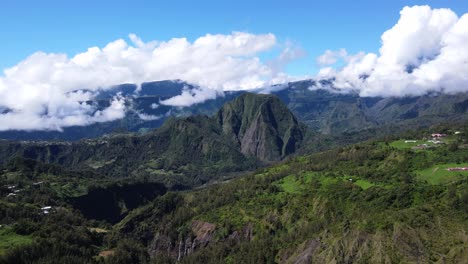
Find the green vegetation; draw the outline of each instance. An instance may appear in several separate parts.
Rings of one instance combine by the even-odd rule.
[[[468,163],[468,149],[461,147],[467,139],[459,138],[456,149],[447,145],[423,151],[397,148],[382,141],[372,141],[298,157],[226,182],[191,191],[171,192],[149,199],[131,207],[135,197],[122,197],[121,193],[142,193],[142,189],[121,191],[125,184],[100,183],[98,188],[86,188],[87,195],[75,197],[73,193],[66,192],[72,185],[63,184],[51,165],[19,160],[3,171],[5,175],[15,175],[14,179],[19,180],[26,191],[16,198],[3,198],[0,207],[3,221],[13,226],[15,233],[30,238],[29,243],[6,250],[3,259],[7,262],[25,262],[73,259],[81,263],[175,263],[180,253],[182,263],[283,263],[300,261],[329,263],[334,262],[378,263],[387,261],[391,263],[436,262],[442,259],[454,264],[466,258],[468,221],[468,177],[461,177],[456,181],[430,182],[421,175],[434,169],[436,161],[443,165],[438,167],[463,166]],[[84,201],[85,208],[104,206],[118,217],[126,216],[114,226],[106,222],[86,219],[72,207],[78,206],[73,201]],[[59,170],[64,182],[77,180],[77,189],[93,182],[90,178]],[[50,204],[59,209],[49,215],[41,215],[39,207]],[[27,185],[42,177],[51,181],[39,188],[28,188]],[[4,184],[12,184],[12,177],[4,177]]]
[[[282,189],[282,190],[288,193],[297,194],[301,193],[302,192],[301,188],[302,186],[301,182],[297,179],[297,177],[291,175],[291,176],[284,177],[284,178],[279,181],[278,180],[278,184]]]
[[[157,230],[158,235],[142,242],[148,247],[154,256],[165,258],[167,263],[173,261],[178,254],[179,245],[186,247],[188,242],[196,243],[198,250],[182,258],[182,263],[217,263],[221,262],[242,263],[256,263],[293,262],[300,261],[326,263],[335,262],[378,263],[383,262],[398,263],[435,262],[443,260],[450,263],[461,263],[468,254],[466,230],[468,230],[468,177],[461,178],[454,182],[427,183],[420,178],[419,171],[432,169],[434,161],[444,162],[444,167],[456,164],[460,166],[468,162],[468,149],[442,146],[424,151],[398,148],[382,142],[368,142],[295,159],[229,182],[193,192],[166,195],[157,199],[152,203],[129,214],[117,227],[119,235],[123,237],[130,236],[137,240],[150,230]],[[461,139],[457,144],[464,144],[465,139]],[[175,246],[166,246],[168,242]]]
[[[32,143],[0,142],[0,160],[4,161],[0,170],[0,224],[6,226],[0,233],[0,239],[14,243],[12,248],[4,248],[0,263],[309,263],[428,263],[435,262],[458,263],[466,259],[468,254],[468,178],[465,172],[446,173],[446,167],[468,165],[467,127],[444,126],[409,132],[401,136],[394,135],[348,146],[343,144],[367,137],[376,131],[370,130],[362,134],[347,133],[338,138],[303,133],[302,127],[285,106],[278,106],[278,100],[268,96],[246,95],[223,108],[215,117],[200,116],[169,120],[158,130],[142,135],[120,135],[73,143],[57,142],[36,142]],[[464,132],[438,147],[417,151],[401,144],[401,138],[423,138],[433,131],[447,133],[456,129]],[[331,113],[344,122],[329,124],[329,129],[346,127],[349,120],[346,112],[337,110]],[[231,173],[252,169],[257,170],[234,178]],[[305,141],[301,156],[290,156]],[[264,161],[278,161],[287,158],[266,168]],[[365,125],[366,119],[361,116],[354,121]],[[362,102],[361,108],[371,107],[372,102]],[[253,150],[249,148],[252,142],[258,143]],[[316,154],[317,149],[329,149]],[[395,106],[389,101],[388,108]]]
[[[408,140],[399,140],[392,142],[390,145],[395,148],[402,149],[410,149],[414,147],[422,144],[426,144],[429,146],[434,146],[436,145],[430,142],[427,142],[427,140],[414,140],[417,142],[404,142]]]
[[[6,227],[2,226],[1,228],[0,226],[0,255],[3,255],[10,250],[14,248],[32,243],[32,239],[31,236],[27,236],[21,235],[15,233],[12,227]]]
[[[447,164],[435,165],[429,168],[417,171],[417,177],[419,180],[426,181],[430,184],[436,185],[439,184],[444,184],[453,183],[468,178],[468,171],[450,171],[446,169],[450,168],[463,167],[468,167],[468,163],[449,163]]]
[[[353,183],[365,190],[371,187],[375,186],[376,185],[370,182],[371,181],[363,180],[357,180],[357,181]]]
[[[260,95],[245,93],[221,108],[216,115],[210,117],[202,115],[179,118],[170,118],[159,128],[143,135],[123,134],[84,140],[77,142],[32,142],[22,143],[6,141],[0,141],[0,163],[14,162],[15,157],[56,165],[58,171],[66,168],[86,174],[91,174],[113,178],[145,178],[164,183],[169,187],[177,189],[185,189],[218,180],[218,176],[241,171],[252,170],[267,163],[280,160],[296,152],[306,136],[306,129],[277,97],[270,95]],[[82,194],[82,189],[76,191],[60,186],[65,196]]]

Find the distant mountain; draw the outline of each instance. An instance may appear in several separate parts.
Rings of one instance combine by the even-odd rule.
[[[211,115],[215,113],[224,103],[231,100],[241,93],[235,92],[227,92],[224,96],[188,107],[178,107],[166,105],[159,103],[162,101],[181,94],[184,89],[189,90],[194,89],[195,86],[179,80],[168,80],[153,82],[143,83],[139,90],[137,85],[133,84],[127,84],[117,85],[107,90],[101,91],[91,103],[97,107],[97,110],[102,110],[108,106],[112,97],[118,95],[124,96],[126,105],[128,109],[124,118],[119,120],[101,123],[96,123],[86,126],[75,126],[63,128],[63,131],[30,131],[18,130],[0,131],[0,139],[19,140],[61,140],[74,141],[86,138],[94,138],[109,134],[132,132],[140,132],[144,133],[148,131],[161,126],[169,116],[181,117],[202,114]]]
[[[358,133],[363,130],[376,129],[384,131],[386,127],[395,126],[402,128],[412,128],[427,127],[441,122],[452,121],[464,122],[468,120],[468,92],[456,94],[430,94],[412,97],[361,97],[356,93],[345,93],[333,88],[331,82],[324,81],[304,80],[271,87],[271,94],[278,96],[281,100],[298,119],[316,132],[327,135],[340,135],[344,133]],[[85,138],[94,138],[107,134],[127,132],[141,132],[145,133],[152,129],[160,127],[169,116],[184,117],[200,114],[215,115],[220,107],[225,103],[244,93],[239,91],[227,92],[222,96],[188,107],[177,107],[165,105],[159,102],[181,94],[185,90],[195,89],[195,86],[179,80],[173,81],[161,81],[144,83],[139,87],[133,84],[126,84],[118,85],[100,93],[93,103],[100,109],[107,107],[111,98],[118,94],[125,97],[128,110],[124,119],[81,127],[76,126],[65,128],[63,132],[55,131],[6,131],[0,132],[0,139],[29,140],[77,140]],[[268,90],[260,89],[255,93],[261,93]],[[330,87],[323,89],[317,89],[320,87]],[[257,151],[253,149],[249,152]]]
[[[468,92],[455,94],[429,94],[421,96],[407,97],[391,97],[387,98],[377,97],[361,97],[355,93],[342,93],[335,89],[317,89],[317,82],[310,80],[288,83],[285,88],[272,93],[279,97],[297,117],[301,121],[305,123],[314,130],[323,134],[337,135],[346,132],[355,132],[365,129],[369,129],[395,125],[408,129],[412,128],[425,127],[448,121],[468,121]]]
[[[228,103],[214,116],[199,115],[182,118],[169,118],[160,128],[143,135],[131,134],[124,134],[72,142],[24,142],[0,141],[0,163],[5,163],[17,156],[46,163],[56,164],[76,170],[88,170],[111,177],[146,176],[172,185],[179,184],[191,186],[203,183],[221,174],[252,169],[263,163],[277,161],[296,151],[299,147],[306,134],[306,126],[300,124],[290,111],[275,95],[260,95],[247,93]]]

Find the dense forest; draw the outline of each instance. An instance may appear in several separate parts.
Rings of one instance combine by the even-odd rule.
[[[426,263],[430,262],[461,263],[468,258],[468,172],[460,169],[468,166],[468,128],[453,124],[449,124],[331,149],[324,152],[295,156],[270,167],[262,168],[231,180],[188,191],[172,191],[159,184],[144,182],[149,179],[97,180],[92,173],[63,170],[60,166],[22,159],[16,159],[2,167],[0,211],[2,221],[0,251],[2,263],[257,263],[402,263]],[[111,211],[109,219],[81,210],[79,204],[87,199],[103,202],[110,201],[106,208]],[[435,140],[430,136],[439,132],[443,137]]]

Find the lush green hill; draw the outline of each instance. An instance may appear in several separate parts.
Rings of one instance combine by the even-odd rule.
[[[274,96],[268,95],[244,94],[222,108],[217,115],[210,117],[203,115],[169,119],[160,128],[142,135],[134,134],[123,134],[73,142],[22,142],[0,141],[0,162],[5,163],[17,156],[46,163],[59,165],[75,170],[91,170],[98,174],[116,178],[137,177],[145,176],[155,181],[163,182],[170,186],[179,185],[190,187],[224,176],[229,173],[254,169],[263,163],[280,160],[298,149],[306,133],[306,128],[300,124],[284,105]]]
[[[180,259],[182,263],[341,263],[462,263],[468,258],[468,171],[438,173],[439,181],[433,181],[426,171],[433,170],[434,163],[443,168],[454,166],[468,166],[467,137],[450,136],[447,140],[450,144],[429,148],[424,151],[393,147],[393,140],[369,142],[302,157],[265,169],[230,182],[189,193],[171,193],[159,198],[149,205],[135,210],[116,226],[116,232],[123,237],[132,237],[147,247],[150,255],[156,259]],[[428,135],[417,132],[409,135],[422,138]],[[142,238],[148,232],[154,235]]]
[[[261,160],[266,161],[272,161],[279,160],[290,154],[294,153],[299,147],[305,136],[306,128],[298,122],[294,116],[282,102],[276,97],[269,95],[257,95],[249,93],[245,93],[234,100],[224,105],[216,115],[217,121],[222,127],[223,133],[236,142],[240,147],[242,153],[255,156]]]
[[[0,238],[13,244],[0,244],[0,263],[176,263],[177,259],[182,263],[447,263],[464,263],[468,253],[468,171],[448,171],[447,168],[468,166],[468,128],[452,125],[410,132],[400,135],[298,157],[232,180],[190,191],[165,193],[165,188],[144,178],[122,181],[111,178],[99,178],[90,171],[69,171],[60,166],[21,158],[14,159],[0,170]],[[191,129],[213,125],[207,119],[183,120],[172,120],[167,127],[177,127],[192,138],[199,134]],[[435,132],[448,134],[441,140],[445,143],[422,149],[404,140],[417,140],[427,143],[427,137]],[[133,138],[120,145],[123,150],[135,143]],[[40,208],[44,206],[53,206],[47,215]],[[214,133],[222,135],[222,128],[215,125]],[[19,190],[16,196],[6,197],[14,190]],[[108,221],[117,221],[123,218],[119,223],[112,225]],[[104,165],[95,163],[95,168]],[[145,141],[147,145],[156,143]]]

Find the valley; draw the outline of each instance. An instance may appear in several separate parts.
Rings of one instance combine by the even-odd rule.
[[[0,246],[1,258],[4,262],[28,262],[32,258],[44,261],[73,259],[79,262],[104,263],[239,263],[380,262],[459,262],[467,258],[468,171],[448,169],[468,167],[468,127],[453,122],[404,132],[397,132],[357,143],[369,137],[342,134],[337,141],[334,136],[320,134],[300,122],[276,96],[246,93],[227,103],[213,116],[196,116],[168,119],[159,129],[143,134],[120,134],[74,142],[58,141],[1,141],[0,146],[0,159],[2,163],[0,209],[2,224],[0,236],[6,243]],[[445,137],[435,140],[430,138],[435,132]]]
[[[0,264],[401,264],[468,264],[468,1],[302,1],[132,1],[2,1],[0,8],[1,35],[0,59]]]

